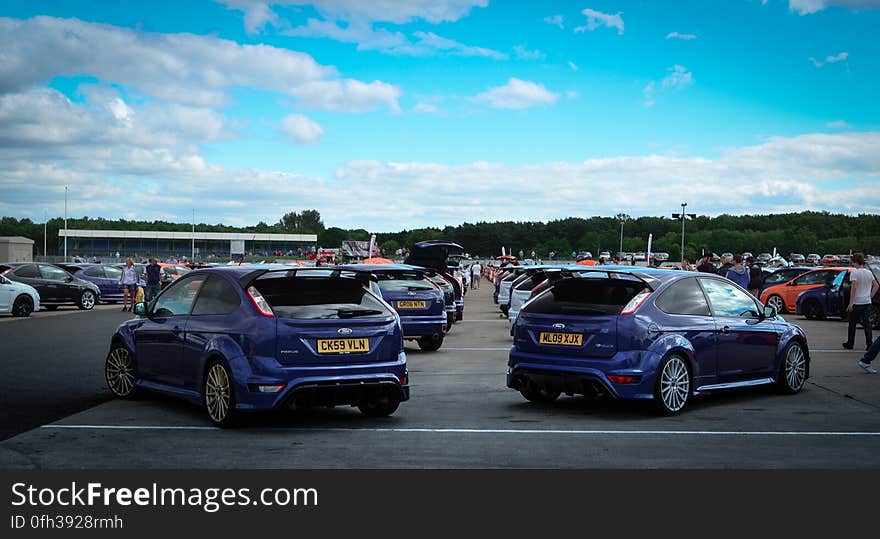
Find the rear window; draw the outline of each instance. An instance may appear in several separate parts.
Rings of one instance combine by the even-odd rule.
[[[710,316],[710,310],[705,297],[696,279],[688,278],[677,282],[673,284],[663,292],[661,296],[655,302],[658,308],[669,314],[690,315],[697,315]]]
[[[384,292],[395,291],[410,291],[431,290],[435,289],[434,285],[426,278],[418,275],[402,274],[377,274],[379,288]]]
[[[360,281],[347,278],[297,277],[289,277],[283,274],[275,274],[271,273],[256,280],[254,285],[268,302],[278,317],[297,319],[328,319],[366,317],[385,317],[391,314],[382,302],[366,290]]]
[[[629,301],[640,292],[645,289],[645,284],[639,280],[596,278],[570,278],[560,280],[551,288],[538,296],[528,304],[526,311],[532,313],[562,315],[614,315],[619,314]]]
[[[18,277],[27,278],[40,278],[40,274],[38,269],[36,265],[31,264],[22,266],[14,270],[12,273]]]

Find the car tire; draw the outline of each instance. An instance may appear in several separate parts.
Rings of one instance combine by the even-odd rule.
[[[59,306],[57,305],[44,305],[43,308],[47,309],[45,310],[53,311],[57,310]]]
[[[802,390],[806,380],[808,365],[807,357],[803,347],[798,341],[792,341],[787,346],[783,354],[777,381],[777,387],[782,393],[791,394],[795,394]]]
[[[434,339],[429,336],[420,338],[417,342],[420,349],[424,351],[430,352],[439,350],[443,343],[444,337],[441,335],[439,339]]]
[[[379,399],[359,403],[357,406],[361,413],[367,417],[386,417],[392,415],[398,408],[400,404],[400,400],[388,395],[386,395]]]
[[[126,346],[120,343],[116,343],[112,347],[105,360],[105,380],[113,396],[120,399],[129,399],[135,396],[137,392],[137,387],[135,383],[135,376],[130,352]]]
[[[804,315],[806,319],[811,320],[825,320],[825,314],[821,306],[817,300],[811,299],[804,304],[803,309]]]
[[[766,305],[774,307],[779,314],[786,314],[786,309],[784,300],[778,295],[775,294],[768,297]]]
[[[31,297],[23,294],[14,299],[11,311],[12,316],[17,317],[29,317],[34,308],[34,303]]]
[[[222,361],[215,359],[210,362],[205,372],[205,378],[203,384],[203,399],[207,416],[215,426],[221,428],[228,428],[236,425],[238,417],[235,408],[235,400],[231,376],[226,366]]]
[[[664,415],[676,415],[682,412],[692,396],[692,384],[690,370],[687,360],[682,355],[672,354],[662,361],[657,371],[657,379],[655,384],[654,401],[657,411]]]
[[[552,403],[560,396],[561,391],[555,390],[551,390],[545,387],[541,387],[531,383],[526,383],[520,390],[521,395],[530,402],[547,404]]]
[[[97,302],[97,298],[94,292],[90,290],[86,290],[82,292],[82,293],[78,302],[77,303],[77,307],[81,310],[90,310],[94,307]]]

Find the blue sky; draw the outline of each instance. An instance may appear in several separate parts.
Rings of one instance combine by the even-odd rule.
[[[41,219],[45,210],[58,215],[64,185],[71,185],[71,214],[120,218],[187,220],[193,206],[200,221],[245,224],[274,221],[287,210],[320,209],[327,224],[381,231],[499,219],[529,220],[612,214],[665,215],[685,200],[700,214],[814,210],[880,213],[880,109],[875,101],[880,81],[880,0],[583,1],[533,2],[470,0],[335,0],[295,1],[234,0],[142,3],[138,2],[5,1],[0,12],[0,46],[7,56],[0,73],[0,214]]]

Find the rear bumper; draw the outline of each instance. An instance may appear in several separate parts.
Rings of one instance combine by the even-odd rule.
[[[526,383],[534,383],[569,394],[577,394],[628,399],[653,399],[655,372],[647,372],[640,368],[640,352],[621,352],[610,358],[568,358],[564,356],[551,356],[518,352],[513,346],[509,356],[507,380],[507,387],[519,390]],[[638,380],[635,384],[612,384],[607,375],[632,376]]]
[[[397,397],[402,401],[409,400],[409,383],[405,352],[400,352],[396,361],[380,363],[333,366],[294,366],[275,369],[263,375],[250,374],[240,383],[236,383],[236,410],[266,410],[289,407],[293,404],[302,406],[319,405],[329,406],[340,405],[354,405],[378,394],[388,394]],[[284,389],[276,393],[261,393],[258,386],[283,385]]]
[[[447,316],[445,311],[441,314],[436,316],[412,318],[405,317],[401,317],[402,326],[405,339],[414,338],[418,338],[426,336],[432,336],[436,334],[443,335],[447,324]]]

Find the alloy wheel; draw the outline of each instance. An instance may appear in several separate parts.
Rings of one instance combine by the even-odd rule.
[[[767,305],[772,307],[779,313],[783,313],[785,309],[784,303],[781,297],[775,295],[769,297],[767,301]]]
[[[801,347],[797,344],[792,344],[786,355],[785,363],[784,374],[788,388],[792,391],[798,391],[802,388],[806,378],[806,361],[804,353]]]
[[[26,317],[30,315],[32,311],[33,307],[32,303],[25,297],[19,297],[15,302],[13,306],[12,312],[13,316],[20,317]]]
[[[95,302],[95,297],[93,292],[89,291],[86,291],[82,293],[80,304],[83,309],[88,310],[93,309]]]
[[[660,384],[660,397],[662,400],[665,408],[671,412],[677,412],[684,408],[690,393],[690,382],[688,369],[681,358],[674,356],[665,364],[661,373]]]
[[[208,371],[205,388],[205,397],[207,410],[212,420],[218,423],[222,423],[228,417],[231,402],[230,385],[228,375],[226,369],[219,363],[214,363]]]
[[[113,394],[118,397],[127,397],[133,392],[135,379],[130,356],[128,350],[122,346],[118,346],[111,351],[105,363],[105,376],[108,386]]]

